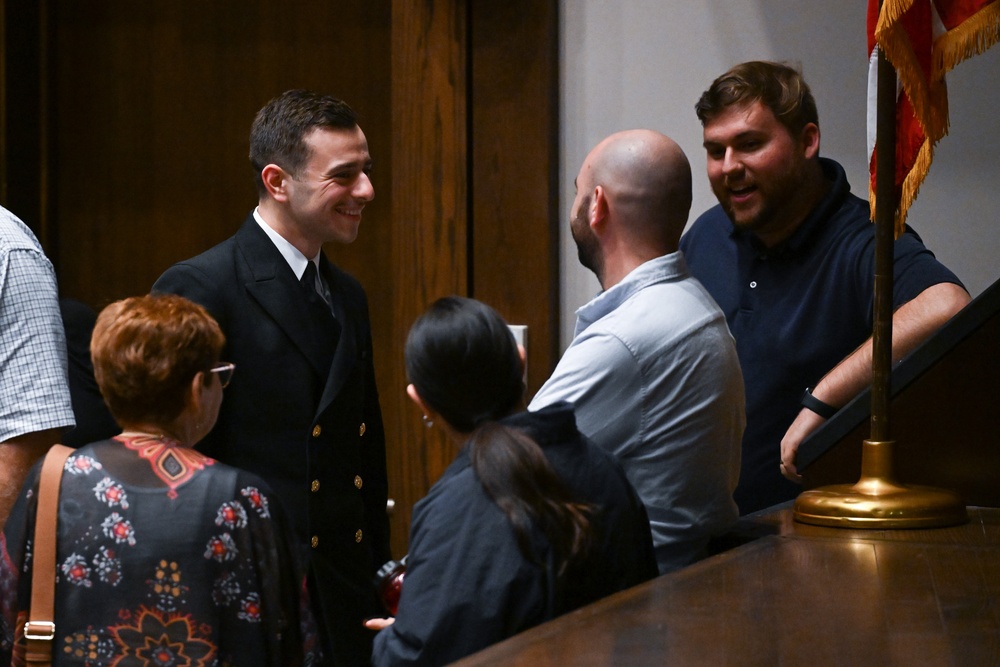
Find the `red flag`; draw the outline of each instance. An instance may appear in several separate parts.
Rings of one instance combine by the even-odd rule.
[[[873,219],[875,210],[875,142],[877,82],[877,49],[881,49],[897,71],[896,152],[895,188],[898,205],[895,220],[895,235],[902,234],[907,212],[930,168],[934,146],[948,131],[948,105],[944,74],[966,58],[983,52],[1000,39],[1000,0],[884,0],[880,11],[878,0],[869,0],[868,23],[868,42],[870,61],[868,96],[868,143],[870,167],[870,200]]]

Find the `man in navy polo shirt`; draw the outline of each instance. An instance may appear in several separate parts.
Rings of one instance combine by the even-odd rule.
[[[743,439],[741,478],[734,497],[743,515],[794,498],[798,493],[795,453],[802,440],[871,382],[874,263],[874,226],[869,219],[869,203],[852,194],[842,166],[819,155],[820,131],[815,102],[800,73],[780,63],[746,62],[717,78],[695,105],[702,124],[708,177],[719,204],[703,214],[683,237],[681,246],[693,275],[700,280],[723,309],[736,342],[746,388],[747,424]],[[936,260],[910,227],[894,244],[893,360],[899,360],[971,300],[956,276]]]

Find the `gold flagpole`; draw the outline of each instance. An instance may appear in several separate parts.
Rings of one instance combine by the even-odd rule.
[[[861,476],[855,485],[834,485],[803,492],[796,500],[792,516],[800,522],[827,526],[853,528],[910,528],[947,526],[966,522],[967,514],[961,498],[953,492],[924,487],[901,485],[895,481],[893,460],[895,441],[891,439],[890,414],[894,222],[898,201],[895,190],[896,106],[896,71],[879,47],[877,69],[876,179],[874,310],[870,439],[863,441]]]

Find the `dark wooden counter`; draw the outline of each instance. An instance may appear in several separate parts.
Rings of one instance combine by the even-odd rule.
[[[579,665],[782,665],[905,665],[1000,666],[1000,509],[969,508],[970,522],[957,528],[869,531],[808,526],[794,522],[788,507],[743,519],[736,534],[746,543],[690,567],[623,592],[521,634],[456,663],[460,665],[521,665],[533,667]]]

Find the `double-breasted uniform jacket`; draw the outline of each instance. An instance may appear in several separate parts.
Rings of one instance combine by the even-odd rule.
[[[338,662],[358,664],[366,662],[371,633],[362,627],[362,619],[379,613],[373,585],[374,572],[389,558],[385,437],[375,381],[367,300],[360,283],[321,256],[320,269],[333,299],[333,310],[303,289],[283,257],[251,215],[234,236],[200,255],[169,268],[154,285],[153,291],[179,294],[203,305],[218,321],[227,339],[222,359],[236,363],[236,371],[224,397],[217,425],[198,447],[206,454],[264,477],[280,501],[307,553],[311,593],[323,624],[331,632]]]

